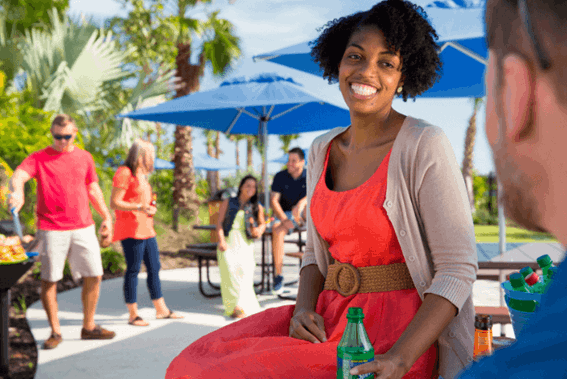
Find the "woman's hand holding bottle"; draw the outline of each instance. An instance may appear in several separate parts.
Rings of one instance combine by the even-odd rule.
[[[154,216],[157,211],[157,207],[151,205],[144,207],[144,212],[149,216]]]
[[[250,228],[250,234],[255,238],[259,238],[264,232],[266,228],[266,224],[262,224],[255,227]],[[254,225],[254,220],[251,216],[249,220],[249,221],[251,225]]]

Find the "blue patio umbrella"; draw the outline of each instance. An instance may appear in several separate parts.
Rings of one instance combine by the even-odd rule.
[[[270,162],[275,163],[287,164],[288,160],[288,154],[285,154],[275,159],[270,160]],[[309,149],[302,149],[304,153],[305,159],[307,162],[307,158]]]
[[[350,115],[348,110],[328,103],[316,96],[317,88],[311,91],[291,78],[285,78],[270,74],[264,74],[252,79],[238,79],[223,82],[218,89],[192,94],[163,103],[157,106],[142,109],[116,116],[135,119],[185,125],[220,131],[229,134],[261,135],[265,145],[264,158],[267,163],[267,134],[277,134],[282,135],[330,129],[337,126],[345,126],[350,124]],[[264,188],[268,188],[267,184],[267,164],[264,173]],[[265,203],[268,208],[268,191],[265,191]]]
[[[168,161],[158,158],[156,158],[154,162],[154,170],[174,169],[175,165],[173,162]]]
[[[443,73],[441,79],[421,97],[438,98],[483,97],[485,93],[484,82],[484,72],[488,57],[488,53],[485,41],[484,20],[484,0],[445,0],[432,3],[426,7],[427,15],[439,36],[440,54],[443,64]],[[302,43],[253,57],[255,61],[266,60],[319,76],[323,75],[318,66],[310,56],[311,49],[308,41]]]
[[[195,169],[200,169],[208,171],[231,170],[235,170],[239,169],[239,166],[227,163],[219,159],[212,157],[207,154],[193,154],[193,163]],[[156,157],[154,164],[154,170],[173,169],[175,168],[175,164],[172,162],[157,158]]]

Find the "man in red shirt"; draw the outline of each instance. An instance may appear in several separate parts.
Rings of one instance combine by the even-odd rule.
[[[62,340],[58,312],[56,283],[63,278],[64,260],[68,258],[74,280],[83,277],[82,297],[84,318],[81,339],[112,339],[115,333],[102,328],[93,321],[99,296],[101,279],[103,272],[100,249],[89,204],[104,218],[99,232],[104,236],[112,236],[112,218],[106,206],[102,192],[99,186],[93,158],[89,153],[73,145],[78,130],[73,119],[66,115],[57,115],[52,124],[53,145],[34,153],[27,157],[15,171],[11,180],[11,189],[10,206],[19,211],[24,203],[24,184],[33,177],[37,182],[37,207],[38,231],[36,236],[42,245],[40,250],[41,268],[41,299],[52,330],[51,336],[44,342],[44,349],[54,349]]]

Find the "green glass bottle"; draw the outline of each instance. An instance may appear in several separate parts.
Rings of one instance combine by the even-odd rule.
[[[363,322],[364,317],[363,310],[357,307],[349,307],[347,314],[347,325],[337,348],[337,379],[374,378],[374,374],[372,373],[361,375],[351,375],[350,370],[354,367],[366,363],[374,361],[374,349],[367,335]]]
[[[506,294],[505,298],[509,307],[515,310],[525,312],[534,312],[537,307],[537,302],[528,300],[521,300],[510,298]],[[510,275],[510,283],[513,289],[517,291],[529,293],[529,289],[522,275],[518,273],[514,273]]]

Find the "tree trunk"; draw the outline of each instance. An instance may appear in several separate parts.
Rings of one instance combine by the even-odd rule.
[[[193,218],[197,214],[199,205],[195,185],[195,175],[193,167],[191,127],[177,125],[175,133],[174,164],[175,162],[173,198],[174,202],[173,213],[173,226],[174,230],[178,231],[179,214],[181,210],[186,210],[189,218]],[[176,90],[176,98],[185,96],[198,90],[200,85],[200,79],[204,73],[204,55],[199,56],[199,65],[193,65],[190,63],[191,51],[191,45],[189,41],[188,43],[178,43],[177,47],[178,51],[176,58],[177,76],[180,78],[179,85]]]
[[[476,133],[476,119],[478,108],[482,100],[479,98],[475,98],[473,113],[469,121],[469,125],[467,129],[465,141],[463,164],[462,165],[462,172],[466,188],[470,203],[471,212],[474,213],[475,209],[475,201],[473,187],[473,180],[472,176],[473,166],[473,155]]]
[[[248,136],[247,139],[247,168],[249,171],[252,167],[253,169],[253,151],[254,137],[250,136]]]
[[[218,189],[215,177],[215,171],[211,171],[207,170],[207,181],[209,185],[209,188],[211,196],[213,196],[217,193]],[[204,134],[210,133],[207,137],[207,154],[211,157],[215,157],[214,150],[214,141],[210,138],[209,138],[212,133],[212,131],[208,131]]]
[[[235,139],[235,155],[236,163],[237,167],[239,167],[240,167],[240,161],[239,144],[239,139]],[[239,168],[237,169],[237,173],[241,172]]]

